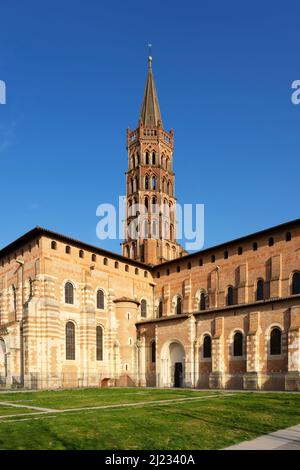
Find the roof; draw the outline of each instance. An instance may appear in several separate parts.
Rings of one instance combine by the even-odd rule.
[[[198,251],[170,260],[164,262],[160,264],[155,266],[156,269],[172,264],[177,263],[182,260],[192,259],[193,257],[198,256],[204,255],[208,253],[212,253],[217,250],[229,248],[231,246],[241,244],[262,236],[273,235],[275,231],[282,230],[288,230],[295,226],[300,226],[300,219],[295,219],[290,221],[267,228],[241,237],[224,242],[220,244],[209,247],[202,250]]]
[[[294,219],[294,220],[261,230],[236,239],[231,240],[218,245],[212,246],[200,251],[191,253],[187,255],[156,265],[151,265],[138,261],[130,259],[117,253],[102,249],[102,248],[92,245],[86,243],[42,227],[37,226],[0,250],[0,258],[23,246],[25,244],[38,237],[43,236],[74,245],[101,255],[109,257],[134,266],[149,270],[154,269],[159,269],[164,266],[170,265],[188,259],[210,253],[219,249],[229,248],[230,246],[240,244],[261,236],[273,235],[275,231],[282,230],[289,230],[295,226],[300,226],[300,219]]]
[[[37,226],[29,231],[11,243],[0,250],[0,258],[7,255],[21,247],[26,243],[30,242],[30,241],[42,236],[46,236],[55,240],[60,241],[77,246],[79,248],[88,250],[94,253],[109,257],[128,264],[145,269],[149,269],[148,265],[139,261],[132,260],[128,258],[117,253],[102,249],[102,248],[92,245],[86,243],[73,238],[39,226]]]
[[[152,127],[157,126],[160,120],[162,126],[162,121],[158,99],[156,91],[152,69],[152,58],[153,57],[149,56],[148,61],[148,72],[145,90],[139,119],[142,121],[144,127]]]

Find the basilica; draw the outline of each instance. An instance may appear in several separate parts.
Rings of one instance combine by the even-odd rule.
[[[120,255],[41,227],[36,227],[0,250],[0,389],[52,389],[74,387],[110,387],[117,386],[186,387],[209,389],[282,390],[300,390],[300,219],[269,228],[190,254],[178,243],[176,235],[176,204],[173,165],[174,132],[164,130],[152,69],[152,58],[149,56],[147,79],[137,129],[127,131],[126,211],[125,234]]]

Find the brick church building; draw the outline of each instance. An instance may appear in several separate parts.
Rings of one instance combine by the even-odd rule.
[[[164,130],[152,70],[152,60],[150,56],[145,91],[137,129],[127,132],[128,168],[126,174],[127,209],[122,256],[40,227],[35,228],[0,250],[0,388],[25,388],[34,389],[91,386],[140,386],[283,390],[300,390],[300,220],[296,220],[233,240],[189,255],[176,240],[176,206],[173,165],[174,132]]]

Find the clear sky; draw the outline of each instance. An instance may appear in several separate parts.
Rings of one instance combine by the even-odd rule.
[[[300,1],[252,0],[176,1],[54,0],[0,0],[0,79],[7,83],[7,105],[0,105],[0,243],[1,247],[35,226],[41,225],[107,249],[120,251],[119,241],[99,241],[96,236],[96,207],[103,202],[117,204],[119,194],[125,194],[126,148],[126,127],[136,128],[147,72],[147,42],[153,42],[153,70],[165,129],[175,129],[175,147],[176,195],[180,203],[205,203],[205,246],[209,246],[299,217],[299,159],[300,107],[291,103],[291,83],[300,78]]]

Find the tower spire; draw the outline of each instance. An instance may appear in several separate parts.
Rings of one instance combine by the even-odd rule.
[[[162,127],[162,121],[158,99],[152,70],[152,61],[151,50],[148,59],[148,72],[145,90],[139,119],[142,123],[144,127],[152,127],[157,126],[159,121]]]

